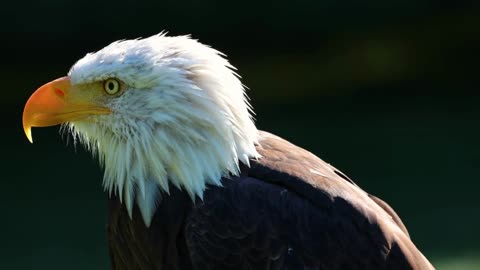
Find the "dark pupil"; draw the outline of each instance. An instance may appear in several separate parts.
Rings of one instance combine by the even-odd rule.
[[[114,90],[114,83],[113,82],[109,82],[108,85],[109,90]]]

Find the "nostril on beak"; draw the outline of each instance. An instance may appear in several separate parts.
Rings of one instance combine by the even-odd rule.
[[[56,95],[62,98],[65,96],[65,93],[61,90],[57,88],[55,88],[54,91]]]

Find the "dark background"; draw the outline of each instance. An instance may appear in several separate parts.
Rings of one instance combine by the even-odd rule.
[[[28,143],[21,126],[21,115],[24,103],[37,87],[55,78],[65,75],[72,64],[88,52],[97,50],[117,39],[144,37],[166,30],[172,35],[188,34],[226,53],[232,64],[238,68],[254,105],[258,127],[275,133],[310,150],[346,173],[365,189],[389,202],[402,217],[417,245],[439,269],[480,269],[480,226],[479,173],[480,97],[479,93],[480,5],[472,1],[421,0],[363,1],[214,1],[65,1],[11,1],[1,6],[0,17],[1,134],[0,229],[0,269],[107,269],[109,263],[105,239],[106,196],[101,187],[102,173],[97,164],[82,147],[67,146],[56,128],[33,129],[35,144]]]

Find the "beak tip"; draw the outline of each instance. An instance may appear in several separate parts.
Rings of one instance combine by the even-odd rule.
[[[31,132],[31,127],[24,127],[24,131],[27,138],[29,142],[33,144],[33,140]]]

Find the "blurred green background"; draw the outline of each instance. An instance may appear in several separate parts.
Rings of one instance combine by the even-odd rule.
[[[226,53],[232,64],[238,68],[254,105],[258,127],[272,132],[310,150],[346,173],[365,189],[389,202],[404,220],[414,241],[439,270],[462,269],[480,269],[480,202],[479,198],[480,122],[479,91],[480,5],[473,1],[422,0],[360,1],[305,0],[293,1],[119,1],[8,1],[0,9],[1,51],[0,73],[2,84],[0,107],[2,111],[1,139],[0,238],[0,269],[108,269],[109,263],[105,239],[106,201],[101,185],[102,173],[97,164],[82,147],[75,148],[59,135],[58,128],[33,129],[35,144],[29,144],[21,128],[21,115],[24,103],[37,87],[55,78],[65,75],[72,64],[88,52],[96,50],[117,39],[144,37],[166,30],[172,35],[188,34]]]

